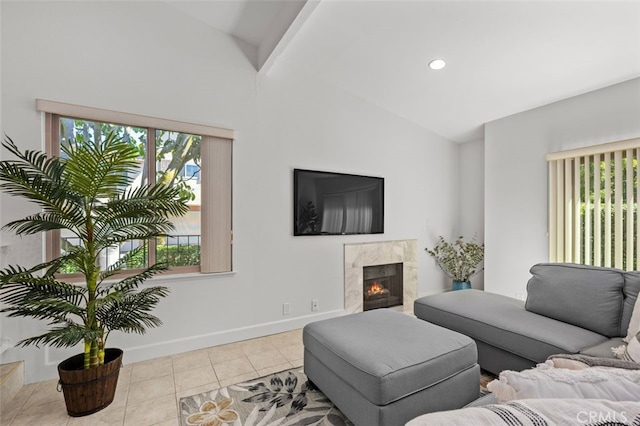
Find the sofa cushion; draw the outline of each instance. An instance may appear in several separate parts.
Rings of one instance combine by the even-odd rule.
[[[415,301],[414,312],[417,317],[462,333],[474,339],[514,354],[537,363],[544,362],[550,355],[558,353],[578,353],[582,348],[595,345],[605,340],[605,337],[592,331],[527,311],[522,301],[497,294],[472,289],[444,293],[420,298]]]
[[[625,281],[624,272],[618,269],[597,267],[573,264],[536,264],[530,270],[532,276],[527,285],[527,294],[526,309],[531,312],[581,327],[609,337],[615,337],[625,335],[627,330],[621,330],[622,309],[624,301],[623,296],[623,288]]]
[[[310,323],[304,327],[303,340],[305,350],[374,405],[383,406],[438,384],[471,369],[477,368],[477,352],[475,342],[466,336],[389,309],[378,309]],[[477,389],[477,382],[471,387]]]
[[[614,338],[608,339],[593,346],[583,348],[580,352],[580,354],[595,357],[614,358],[614,353],[611,348],[618,347],[624,343],[621,337],[616,337]]]

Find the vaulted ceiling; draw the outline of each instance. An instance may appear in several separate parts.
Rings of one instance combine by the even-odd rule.
[[[483,123],[640,76],[640,1],[579,1],[575,0],[551,1],[477,0],[473,1],[385,0],[280,0],[188,1],[175,0],[167,2],[177,9],[235,38],[260,72],[269,73],[276,61],[285,61],[352,94],[456,142],[464,142],[483,138]],[[440,71],[429,70],[427,63],[433,58],[444,58],[448,65]]]

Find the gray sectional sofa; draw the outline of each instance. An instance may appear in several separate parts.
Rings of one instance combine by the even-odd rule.
[[[464,334],[475,340],[478,351],[478,362],[481,368],[496,374],[503,370],[523,370],[545,361],[549,355],[561,353],[577,353],[595,356],[613,357],[611,347],[619,346],[626,335],[634,305],[640,291],[640,272],[627,272],[612,268],[596,267],[573,264],[546,264],[534,265],[530,271],[532,275],[527,285],[527,302],[492,293],[475,290],[460,290],[420,298],[415,301],[414,312],[418,318]]]

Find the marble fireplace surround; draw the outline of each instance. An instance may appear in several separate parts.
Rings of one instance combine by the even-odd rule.
[[[346,313],[363,312],[363,267],[403,262],[403,303],[402,310],[406,312],[413,312],[413,304],[417,296],[417,273],[418,269],[417,254],[417,240],[399,240],[395,241],[386,241],[348,244],[344,244],[344,306]]]

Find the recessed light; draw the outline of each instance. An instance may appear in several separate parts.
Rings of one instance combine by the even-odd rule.
[[[430,61],[428,65],[430,69],[434,70],[438,70],[443,69],[446,65],[446,61],[442,59],[434,59]]]

